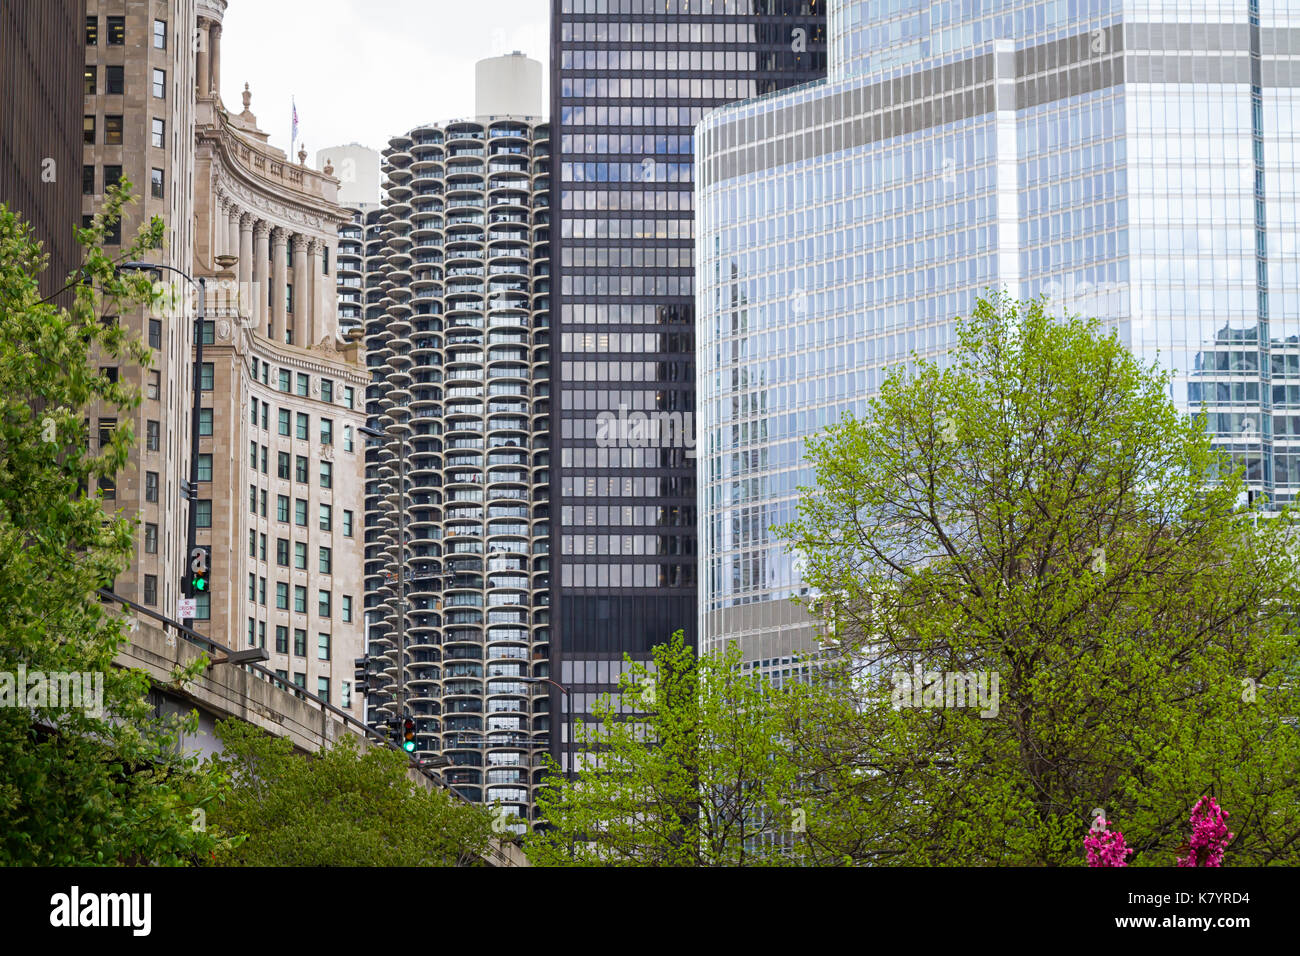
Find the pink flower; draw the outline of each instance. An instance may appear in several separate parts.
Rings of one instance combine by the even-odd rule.
[[[1225,847],[1235,834],[1228,831],[1225,821],[1228,814],[1220,808],[1212,797],[1205,796],[1198,800],[1191,813],[1192,834],[1190,838],[1188,855],[1178,860],[1178,867],[1194,867],[1198,866],[1221,867]]]
[[[1127,867],[1126,858],[1136,851],[1126,846],[1122,831],[1110,831],[1108,822],[1103,818],[1099,818],[1100,827],[1090,831],[1084,842],[1088,867]]]

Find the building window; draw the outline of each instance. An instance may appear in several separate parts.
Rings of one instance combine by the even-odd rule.
[[[195,344],[197,344],[198,338],[201,334],[203,344],[210,345],[215,343],[215,322],[210,320],[205,320],[200,326],[196,325],[194,334]]]
[[[326,703],[329,703],[329,679],[326,677],[318,677],[317,697]]]
[[[149,606],[156,606],[158,601],[157,590],[157,575],[147,574],[144,576],[143,603]]]
[[[267,579],[264,577],[259,577],[259,596],[258,603],[264,606],[266,605],[267,593]]]
[[[248,601],[256,601],[256,575],[253,571],[248,573]],[[252,619],[250,619],[250,637],[252,629]]]
[[[150,370],[148,374],[146,389],[147,398],[151,400],[158,400],[160,395],[160,372],[157,370]]]
[[[157,319],[150,319],[148,323],[148,337],[149,347],[156,350],[161,350],[161,320]]]
[[[250,514],[255,516],[257,513],[257,489],[255,485],[250,484],[249,493],[249,502]]]
[[[124,93],[124,67],[119,65],[107,65],[105,68],[105,93],[113,95],[120,95]]]
[[[277,520],[280,522],[288,522],[289,518],[289,497],[282,495],[277,495]]]
[[[307,544],[304,542],[295,542],[294,547],[294,562],[295,568],[305,570],[307,566]]]
[[[332,560],[332,553],[331,548],[322,546],[319,549],[319,571],[323,574],[331,574]]]
[[[209,620],[211,616],[210,603],[210,592],[200,592],[196,597],[196,620]]]
[[[256,544],[257,534],[256,529],[249,529],[249,557],[256,557]]]
[[[153,118],[151,125],[151,145],[156,148],[165,148],[165,121],[160,118]]]
[[[352,596],[344,594],[341,598],[341,616],[344,623],[351,623],[353,619],[352,606]]]
[[[288,584],[284,582],[276,582],[276,609],[288,610]]]
[[[343,532],[346,537],[353,537],[353,511],[344,509],[343,514]]]
[[[296,379],[297,391],[298,396],[308,396],[309,392],[309,382],[310,376],[299,372]]]
[[[330,635],[326,633],[318,633],[318,637],[317,660],[330,661]]]
[[[332,445],[333,431],[331,419],[321,418],[320,423],[320,439],[322,445]]]
[[[262,532],[259,536],[259,558],[261,561],[265,561],[267,557],[267,535]]]
[[[213,436],[213,408],[200,408],[199,436]]]
[[[264,489],[259,491],[260,505],[260,514],[263,518],[267,516],[267,508],[268,492]]]
[[[116,500],[116,493],[115,482],[112,478],[106,477],[100,477],[97,482],[98,488],[102,497],[107,500]]]
[[[278,411],[278,433],[283,436],[290,436],[290,419],[291,415],[289,410],[281,408]]]
[[[342,681],[341,686],[340,707],[344,709],[350,709],[351,705],[351,684],[347,681]]]
[[[291,383],[292,373],[286,369],[281,369],[279,372],[279,390],[286,393],[291,392]]]
[[[304,499],[295,499],[295,522],[298,526],[307,527],[308,501]]]
[[[282,451],[278,452],[277,463],[277,478],[285,480],[290,479],[290,454]]]
[[[323,377],[320,382],[321,396],[321,400],[329,403],[333,403],[333,384],[332,380]]]
[[[83,95],[95,95],[97,91],[97,68],[93,65],[88,65],[84,68]]]
[[[305,586],[295,585],[294,590],[294,611],[298,613],[306,613],[306,606],[307,600],[306,596],[307,590]]]
[[[159,492],[159,476],[157,472],[148,471],[146,475],[145,489],[146,493],[146,501],[154,503],[158,502]]]
[[[166,94],[166,74],[164,70],[155,68],[152,72],[152,93],[155,98],[165,98]]]
[[[125,17],[121,16],[107,16],[107,45],[125,45]]]
[[[318,590],[318,616],[322,618],[329,618],[331,614],[332,595],[330,590]]]
[[[288,654],[288,630],[287,626],[277,625],[275,633],[275,651],[280,654]]]
[[[296,462],[295,477],[297,482],[304,483],[308,482],[309,465],[308,458],[304,456],[296,456]]]
[[[95,165],[83,165],[82,195],[92,195],[95,193],[96,169]]]
[[[332,531],[332,510],[330,505],[321,503],[319,515],[319,526],[321,531]]]
[[[354,448],[353,430],[351,425],[345,424],[343,428],[343,448],[345,452],[352,452]]]
[[[153,22],[153,45],[155,49],[166,49],[166,44],[167,27],[166,21],[155,19]]]
[[[151,195],[153,198],[160,199],[164,198],[164,177],[163,170],[158,168],[151,168]]]
[[[214,363],[208,363],[204,362],[201,367],[201,375],[200,388],[204,391],[210,391],[214,389],[214,380],[215,376],[214,369]]]
[[[111,188],[118,185],[122,177],[122,165],[105,165],[104,170],[104,182],[106,191]]]
[[[320,465],[320,484],[323,489],[328,489],[332,488],[332,463],[323,461]]]
[[[289,562],[289,540],[284,538],[277,538],[277,548],[276,553],[278,566],[287,567]]]
[[[309,426],[310,416],[306,413],[298,412],[296,418],[296,438],[304,440],[309,440]]]
[[[105,145],[121,145],[123,142],[124,120],[123,115],[105,115]]]
[[[145,553],[154,554],[158,553],[158,525],[155,523],[146,523],[144,531],[144,547]]]
[[[85,42],[87,46],[95,46],[98,42],[98,16],[87,16],[85,19]]]
[[[353,387],[349,386],[344,386],[344,403],[347,408],[351,409],[355,409],[355,391]]]
[[[95,145],[96,141],[96,117],[92,115],[83,116],[83,140],[85,144]]]
[[[202,528],[212,528],[212,501],[209,499],[200,499],[195,502],[196,526]]]
[[[203,482],[208,482],[212,481],[212,454],[208,453],[198,455],[197,468],[197,480]]]
[[[286,312],[290,314],[294,314],[294,288],[292,283],[287,283],[285,289],[285,294]]]
[[[160,445],[160,422],[152,419],[146,422],[146,450],[155,452],[159,451]]]

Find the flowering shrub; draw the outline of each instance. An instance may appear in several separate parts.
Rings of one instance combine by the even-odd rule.
[[[1190,819],[1192,829],[1187,856],[1178,860],[1178,867],[1221,867],[1225,847],[1235,834],[1228,831],[1225,821],[1227,813],[1218,806],[1214,798],[1206,796],[1198,800],[1192,811]]]
[[[1092,867],[1127,867],[1126,858],[1134,853],[1133,849],[1127,846],[1121,831],[1109,829],[1109,823],[1103,818],[1099,818],[1096,824],[1085,839],[1084,844],[1087,855],[1087,866]]]

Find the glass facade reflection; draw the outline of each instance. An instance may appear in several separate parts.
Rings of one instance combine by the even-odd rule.
[[[812,480],[801,459],[803,440],[848,412],[861,414],[887,368],[913,353],[938,358],[953,343],[952,324],[990,286],[1025,298],[1047,293],[1059,308],[1101,316],[1137,354],[1175,369],[1174,399],[1194,414],[1202,414],[1260,494],[1284,503],[1300,492],[1300,416],[1288,413],[1300,391],[1300,309],[1296,270],[1296,96],[1300,75],[1289,57],[1300,48],[1300,2],[1178,4],[1169,0],[1081,0],[887,4],[832,0],[829,11],[829,80],[780,95],[731,105],[705,116],[697,128],[698,421],[700,438],[700,635],[705,645],[740,637],[751,660],[775,660],[815,646],[807,620],[786,599],[801,589],[792,559],[767,529],[793,517],[797,487]]]
[[[696,594],[694,223],[694,123],[722,103],[781,90],[825,74],[823,0],[552,0],[552,119],[558,189],[554,217],[556,359],[551,368],[555,403],[551,496],[559,517],[552,534],[556,676],[569,693],[573,712],[586,714],[599,693],[615,685],[624,652],[640,660],[680,628],[694,641]]]

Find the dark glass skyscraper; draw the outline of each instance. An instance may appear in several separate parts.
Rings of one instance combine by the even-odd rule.
[[[679,628],[693,641],[696,628],[696,489],[694,434],[693,126],[708,110],[731,101],[775,92],[825,76],[824,0],[553,0],[551,34],[553,169],[559,184],[553,219],[553,389],[551,497],[553,509],[553,655],[561,666],[553,672],[570,696],[553,704],[588,714],[597,695],[617,682],[624,653],[640,659]],[[566,721],[556,736],[568,740]]]

